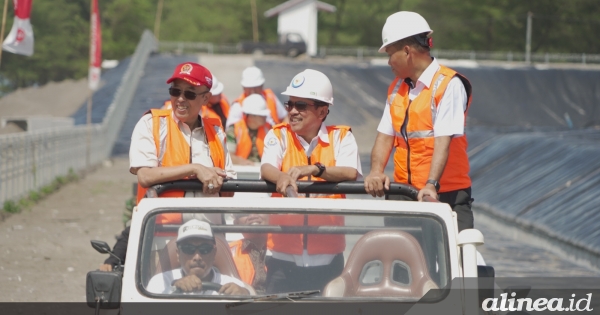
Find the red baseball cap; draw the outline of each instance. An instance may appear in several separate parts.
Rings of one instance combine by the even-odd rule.
[[[167,84],[170,83],[176,79],[180,79],[184,80],[189,83],[196,86],[200,86],[204,85],[210,90],[213,84],[212,75],[209,70],[199,64],[191,62],[186,62],[176,66],[172,76],[166,82]]]

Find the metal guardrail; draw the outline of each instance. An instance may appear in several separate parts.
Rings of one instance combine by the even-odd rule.
[[[16,200],[51,183],[59,176],[66,176],[70,170],[79,171],[86,168],[87,128],[86,124],[69,127],[63,127],[39,131],[0,135],[0,208],[7,200]],[[122,125],[146,63],[147,59],[151,52],[157,49],[156,40],[151,32],[146,30],[143,34],[111,104],[102,122],[91,126],[91,134],[90,165],[98,164],[110,156],[116,137]]]
[[[452,50],[432,49],[431,53],[433,57],[444,59],[455,59],[468,60],[520,62],[526,62],[525,52],[481,51]],[[240,45],[232,44],[216,44],[204,42],[187,42],[161,41],[159,44],[159,50],[163,52],[173,52],[179,54],[190,52],[196,53],[200,52],[212,54],[236,54],[240,52]],[[386,54],[378,52],[379,47],[351,46],[320,46],[318,50],[318,57],[339,56],[355,57],[360,60],[371,58],[386,58]],[[600,63],[600,54],[587,54],[583,53],[579,54],[551,53],[535,53],[531,55],[531,62],[538,63],[578,63],[582,64],[593,63]]]

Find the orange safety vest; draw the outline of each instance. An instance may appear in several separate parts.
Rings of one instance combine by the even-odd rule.
[[[467,112],[471,102],[471,85],[467,79],[455,71],[444,66],[440,66],[433,79],[430,88],[425,87],[411,103],[409,97],[409,85],[398,78],[393,81],[388,90],[390,109],[392,121],[395,132],[394,181],[411,184],[420,189],[424,187],[428,179],[434,147],[434,132],[433,127],[437,108],[451,79],[455,76],[459,77],[465,86],[468,98],[467,109],[464,113],[466,122]],[[472,185],[469,175],[469,164],[467,152],[467,140],[466,135],[459,137],[453,137],[450,143],[448,159],[440,181],[440,193],[468,188]],[[406,118],[406,133],[403,135],[402,128]]]
[[[221,121],[221,117],[215,112],[213,108],[207,105],[202,107],[201,116],[204,118],[215,118],[220,120],[222,124],[222,126],[224,122]],[[221,95],[221,99],[219,103],[220,104],[214,104],[211,106],[220,106],[221,109],[226,119],[229,115],[229,112],[230,106],[227,99],[225,95]]]
[[[273,129],[275,136],[282,142],[282,133],[286,133],[287,148],[283,158],[281,172],[287,172],[292,166],[313,165],[318,162],[327,167],[336,166],[334,151],[334,131],[339,130],[341,140],[345,137],[347,133],[351,131],[350,127],[344,126],[326,126],[330,143],[326,143],[320,140],[313,150],[309,159],[296,136],[291,130],[289,124],[278,124]],[[290,254],[301,255],[305,248],[309,254],[337,254],[343,252],[345,248],[345,236],[340,234],[309,234],[306,240],[303,234],[293,234],[273,233],[268,236],[267,245],[270,250]],[[270,215],[269,223],[273,225],[291,225],[300,226],[304,225],[315,226],[341,226],[345,225],[343,216],[329,215],[304,215],[292,214],[278,215]],[[344,194],[319,195],[317,198],[331,198],[336,199],[345,198]],[[323,179],[302,177],[298,180],[324,181]],[[279,197],[282,195],[274,193],[272,197]]]
[[[236,150],[235,155],[241,157],[245,159],[250,155],[252,148],[253,143],[249,134],[249,130],[245,121],[246,120],[241,120],[234,124],[234,131],[236,138],[236,142],[237,146]],[[270,124],[266,123],[259,128],[256,140],[256,144],[258,151],[260,157],[262,157],[264,146],[264,139],[267,133],[271,128]]]
[[[165,110],[151,109],[153,125],[153,135],[156,148],[157,156],[163,158],[159,160],[159,165],[164,167],[190,164],[191,149],[189,145],[181,132],[178,125],[172,117],[172,110]],[[202,118],[202,121],[208,143],[211,158],[215,167],[224,168],[226,159],[223,147],[223,145],[217,135],[216,129],[220,127],[220,120],[216,120],[211,118]],[[162,214],[157,217],[157,223],[161,224],[182,223],[181,214]],[[165,142],[165,152],[161,152],[161,145],[160,130],[162,124],[166,124],[167,132]],[[170,191],[162,194],[160,197],[184,197],[185,191]],[[138,183],[137,204],[143,198],[147,190]]]
[[[242,251],[243,239],[229,243],[233,258],[238,272],[240,276],[241,280],[248,284],[252,285],[254,280],[255,270],[251,258],[249,254]],[[266,265],[265,270],[266,272]]]
[[[271,116],[276,125],[277,124],[281,123],[281,121],[278,116],[277,108],[277,104],[276,97],[274,93],[271,89],[264,89],[262,94],[265,99],[267,104],[267,108],[270,110]],[[242,107],[242,104],[243,100],[248,96],[243,93],[238,97],[239,98],[235,101],[238,102]]]
[[[168,100],[164,102],[162,108],[160,109],[165,110],[171,110],[172,108],[172,104],[170,100]]]

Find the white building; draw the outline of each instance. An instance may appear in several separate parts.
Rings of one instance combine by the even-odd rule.
[[[268,10],[264,13],[267,18],[278,15],[278,34],[281,36],[288,33],[296,33],[302,36],[307,45],[307,52],[309,56],[317,56],[317,16],[318,10],[320,10],[332,13],[336,11],[336,7],[332,5],[319,1],[311,0],[290,0]]]

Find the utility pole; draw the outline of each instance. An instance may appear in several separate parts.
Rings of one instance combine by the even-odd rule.
[[[163,7],[163,4],[164,0],[159,0],[156,13],[154,27],[154,35],[157,41],[159,40],[160,25]]]
[[[525,60],[527,64],[531,64],[531,42],[532,22],[532,18],[533,14],[532,12],[528,12],[527,18],[526,37],[526,49]]]
[[[251,0],[252,17],[253,27],[253,41],[258,43],[259,39],[258,26],[257,15],[256,0]]]
[[[93,90],[90,86],[89,93],[87,102],[86,123],[86,168],[89,168],[91,164],[91,137],[92,105]],[[93,17],[94,11],[93,0],[90,3],[90,34],[89,63],[88,67],[92,67],[92,57],[94,53],[92,44],[94,40],[93,35],[94,24]]]
[[[2,46],[4,38],[5,22],[6,22],[7,8],[9,0],[5,0],[4,4],[2,22],[0,36],[0,60],[1,62],[2,50]]]

